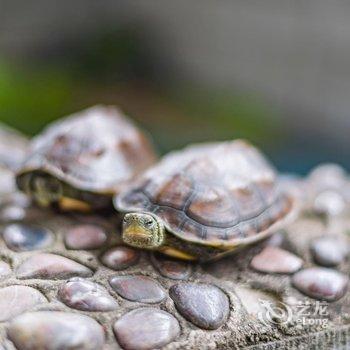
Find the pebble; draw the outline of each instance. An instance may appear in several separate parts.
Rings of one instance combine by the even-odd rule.
[[[105,335],[103,330],[99,323],[93,319],[87,316],[74,313],[69,313],[54,311],[42,311],[38,312],[32,312],[23,314],[17,317],[10,323],[7,333],[9,338],[18,350],[36,350],[40,349],[51,350],[77,349],[92,350],[98,350],[103,348],[105,340]]]
[[[105,231],[100,226],[85,224],[77,225],[71,228],[66,232],[65,239],[65,243],[67,248],[72,249],[87,249],[85,250],[93,249],[97,249],[103,246],[107,240],[107,235]]]
[[[188,279],[192,272],[192,268],[191,265],[185,262],[173,259],[155,253],[151,255],[151,260],[153,265],[158,271],[162,276],[172,279],[177,280],[184,280]]]
[[[3,207],[0,211],[0,220],[3,222],[19,221],[23,220],[26,216],[26,209],[20,206],[14,205],[10,205]]]
[[[310,173],[308,177],[308,182],[309,180],[311,186],[321,190],[331,188],[341,190],[347,181],[347,175],[345,170],[340,166],[336,164],[330,163],[325,163],[319,165],[313,169]]]
[[[79,278],[72,278],[72,279],[63,284],[60,288],[58,294],[60,300],[70,307],[76,309],[83,311],[102,311],[100,312],[111,311],[117,309],[118,305],[117,301],[111,296],[105,288],[98,284],[91,281],[86,280]]]
[[[17,192],[12,193],[5,198],[5,203],[9,205],[15,205],[19,207],[26,208],[27,208],[30,206],[31,202],[29,198],[24,193],[15,191]]]
[[[3,261],[0,261],[0,278],[2,277],[9,276],[7,275],[11,274],[11,268],[9,264]]]
[[[43,294],[37,290],[31,287],[25,286],[15,285],[10,286],[6,287],[0,289],[0,322],[6,321],[13,317],[18,315],[31,309],[36,305],[43,303],[47,301]]]
[[[254,256],[250,264],[253,269],[260,272],[269,273],[274,273],[289,274],[293,273],[297,271],[301,268],[303,264],[303,260],[297,256],[287,251],[277,247],[269,246],[264,248],[260,253]]]
[[[125,349],[149,350],[162,348],[177,338],[180,333],[180,327],[178,321],[170,314],[164,311],[153,308],[140,308],[127,313],[118,320],[116,322],[113,327],[115,335],[120,345]]]
[[[27,210],[30,205],[30,201],[27,196],[20,192],[16,192],[5,195],[1,198],[0,213],[0,220],[6,222],[15,221],[19,221],[25,219],[27,215]]]
[[[229,313],[229,301],[227,296],[216,286],[208,284],[186,283],[181,284],[177,284],[171,287],[169,292],[171,297],[174,301],[177,309],[181,315],[194,324],[201,328],[215,330],[225,323]]]
[[[40,253],[29,258],[20,265],[17,269],[16,273],[19,278],[26,279],[30,278],[51,279],[64,279],[69,278],[75,276],[86,277],[90,277],[93,273],[89,268],[83,265],[65,257],[53,254],[45,253]]]
[[[349,248],[346,242],[340,239],[333,237],[327,236],[329,237],[322,237],[315,240],[311,243],[310,249],[316,263],[323,266],[330,267],[336,266],[343,262],[349,252]]]
[[[313,207],[315,212],[320,214],[332,216],[336,216],[342,214],[346,207],[346,203],[344,197],[339,193],[333,190],[327,190],[317,194],[314,200]]]
[[[347,186],[347,175],[344,169],[336,164],[326,163],[318,166],[311,172],[308,178],[308,189],[313,199],[313,208],[315,212],[323,215],[334,216],[342,214],[346,206],[346,199],[348,190],[346,190]]]
[[[110,278],[109,282],[112,288],[120,295],[124,298],[133,301],[145,303],[156,303],[160,302],[165,299],[166,295],[164,290],[158,282],[149,277],[138,275],[140,276],[115,276]]]
[[[7,167],[13,171],[17,169],[20,165],[25,157],[26,151],[28,147],[28,139],[24,135],[9,127],[1,123],[0,128],[0,166]]]
[[[9,170],[2,167],[0,163],[0,179],[1,177],[0,186],[0,195],[7,194],[9,194],[15,191],[16,191],[16,186],[14,178],[12,171],[9,171]]]
[[[329,301],[335,301],[339,299],[346,293],[348,282],[348,277],[334,270],[325,268],[316,268],[310,268],[300,271],[293,276],[292,281],[293,285],[301,292],[312,298]]]
[[[18,252],[35,250],[44,248],[50,246],[54,240],[52,232],[48,230],[38,227],[26,225],[18,224],[11,224],[4,229],[3,234],[3,238],[6,244],[10,249]]]
[[[139,261],[140,255],[139,251],[125,246],[118,246],[112,248],[108,250],[103,254],[101,258],[101,262],[106,266],[114,270],[122,270],[134,265]]]

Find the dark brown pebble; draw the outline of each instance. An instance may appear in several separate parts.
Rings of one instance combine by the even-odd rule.
[[[269,247],[264,248],[260,253],[253,257],[250,266],[255,270],[260,272],[269,273],[276,273],[289,274],[293,273],[297,271],[301,268],[303,264],[303,260],[297,256],[287,251],[277,247],[267,246]]]
[[[41,311],[39,312],[32,312],[23,314],[17,317],[10,323],[7,333],[9,338],[18,350],[37,350],[41,349],[50,350],[66,350],[70,349],[91,350],[98,350],[103,348],[105,340],[105,336],[102,327],[93,319],[87,316],[77,314],[53,311]]]
[[[11,224],[4,229],[3,234],[3,238],[6,244],[10,249],[18,252],[35,250],[45,248],[51,245],[54,241],[52,232],[43,228],[38,227],[29,225],[17,224]]]
[[[322,237],[313,241],[310,248],[314,259],[316,263],[320,265],[330,267],[338,265],[343,262],[349,252],[349,248],[347,242],[338,238],[334,237]]]
[[[191,283],[182,283],[174,285],[169,289],[170,297],[174,300],[176,307],[180,314],[197,326],[204,329],[218,329],[226,320],[229,313],[229,301],[224,292],[214,285]]]
[[[125,246],[117,246],[119,247],[114,247],[108,250],[103,254],[101,258],[101,262],[106,266],[114,270],[122,270],[127,268],[137,263],[140,257],[140,253],[136,250]]]
[[[152,254],[151,259],[153,265],[158,271],[162,276],[172,279],[177,280],[184,280],[188,279],[191,274],[192,270],[191,265],[185,262],[173,259],[163,256],[159,254]]]
[[[166,296],[165,292],[158,282],[148,277],[144,276],[114,276],[109,279],[109,282],[112,288],[120,295],[124,298],[133,301],[147,303],[157,303],[162,301]]]
[[[89,268],[83,265],[65,257],[53,254],[44,253],[40,253],[29,258],[20,265],[17,269],[16,273],[19,278],[26,279],[30,278],[53,279],[64,279],[69,278],[75,276],[86,277],[90,277],[93,273]]]
[[[118,307],[118,303],[116,301],[108,292],[105,288],[98,284],[91,281],[85,280],[81,278],[73,278],[66,282],[60,287],[58,295],[60,300],[70,307],[73,308],[84,311],[101,311],[101,312],[114,310]]]
[[[317,299],[329,301],[334,301],[340,299],[346,292],[348,284],[348,277],[334,270],[325,268],[311,268],[300,271],[293,276],[292,280],[293,286],[303,293],[310,297]]]
[[[81,225],[77,225],[71,228],[66,232],[65,239],[65,243],[68,249],[85,249],[87,250],[92,249],[96,249],[102,247],[105,243],[107,239],[107,235],[105,231],[101,227],[94,225],[85,224]]]
[[[141,350],[159,349],[173,341],[177,338],[180,333],[180,327],[178,321],[170,314],[164,311],[153,308],[141,308],[129,312],[116,321],[113,328],[117,339],[122,348],[126,349]]]

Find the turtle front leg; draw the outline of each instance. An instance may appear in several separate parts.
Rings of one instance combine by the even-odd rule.
[[[179,249],[167,246],[163,246],[158,249],[159,253],[160,252],[171,257],[183,260],[192,261],[194,261],[198,259],[194,256]]]

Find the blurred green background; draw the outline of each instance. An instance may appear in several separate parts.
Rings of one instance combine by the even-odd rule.
[[[306,80],[307,73],[319,62],[319,52],[306,52],[296,37],[286,45],[297,53],[293,56],[284,54],[283,46],[277,44],[290,35],[288,31],[279,31],[284,13],[274,13],[272,19],[278,21],[264,34],[265,24],[261,24],[261,30],[237,32],[227,15],[241,11],[242,25],[250,20],[252,11],[256,23],[270,15],[256,3],[250,7],[237,1],[229,5],[204,3],[194,1],[174,3],[150,1],[147,8],[140,0],[134,3],[102,1],[98,7],[89,1],[72,5],[65,1],[54,6],[52,1],[39,4],[29,1],[25,6],[19,1],[5,1],[0,4],[0,74],[0,120],[30,135],[35,135],[50,121],[95,104],[116,104],[153,135],[155,142],[162,153],[198,141],[246,138],[262,148],[283,171],[304,173],[320,161],[335,161],[349,166],[347,137],[340,132],[345,128],[336,120],[347,119],[347,107],[344,113],[326,109],[320,105],[325,102],[324,96],[312,89],[310,84],[322,86],[314,77],[319,77],[318,70]],[[222,19],[211,24],[209,20],[212,15]],[[327,120],[330,125],[339,125],[334,131],[327,127]],[[315,32],[311,38],[315,42],[320,38]],[[46,12],[42,19],[38,17],[38,11]],[[316,100],[313,109],[306,102]],[[283,86],[296,77],[292,86]],[[301,64],[306,56],[309,66]],[[267,8],[273,4],[267,1]],[[224,6],[231,6],[227,11]]]
[[[155,142],[163,153],[183,146],[190,142],[239,138],[248,138],[258,144],[278,143],[279,131],[278,119],[273,118],[274,110],[257,96],[230,89],[211,89],[193,84],[171,83],[167,81],[157,80],[152,63],[142,49],[142,43],[138,43],[136,38],[129,34],[116,32],[96,37],[94,42],[88,46],[74,47],[69,58],[28,64],[1,59],[0,64],[0,117],[2,121],[11,125],[29,135],[35,135],[49,122],[73,112],[95,104],[116,104],[153,135]]]

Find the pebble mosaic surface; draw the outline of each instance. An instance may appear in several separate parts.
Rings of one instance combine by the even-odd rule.
[[[248,250],[216,262],[203,265],[191,264],[123,246],[113,218],[97,218],[53,213],[32,207],[24,197],[13,189],[0,187],[0,337],[3,349],[11,350],[114,349],[235,349],[247,347],[265,349],[277,349],[288,343],[306,349],[312,348],[309,341],[306,346],[302,339],[313,334],[326,334],[324,344],[335,329],[345,329],[344,334],[349,335],[350,308],[348,251],[350,224],[350,197],[341,179],[346,174],[333,166],[318,167],[307,179],[290,182],[290,186],[301,186],[295,191],[305,205],[297,221],[268,240]],[[305,321],[302,325],[298,316],[299,307],[305,305],[312,311],[321,303],[327,312],[316,317],[327,320],[323,324],[315,322],[315,313],[304,315]],[[335,203],[336,209],[320,195],[325,191],[335,191],[340,196]],[[338,339],[340,346],[344,346],[348,340],[344,335]],[[282,315],[276,317],[275,310],[282,310]]]

